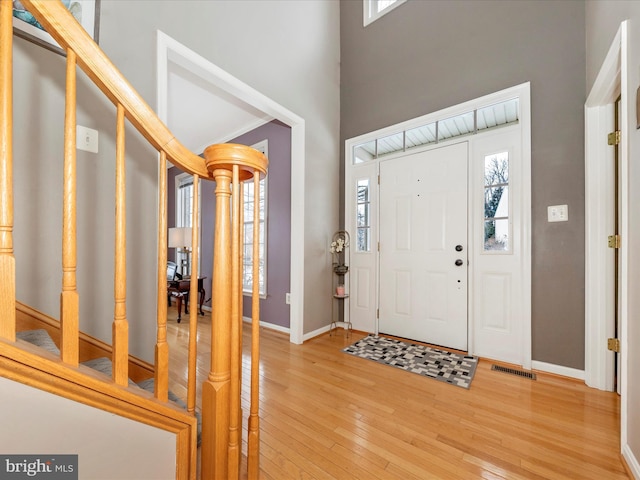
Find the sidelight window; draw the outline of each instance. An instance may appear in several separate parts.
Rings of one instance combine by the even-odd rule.
[[[510,217],[509,194],[509,155],[507,151],[485,156],[484,163],[484,251],[499,252],[505,252],[510,251]]]
[[[357,230],[356,243],[356,251],[361,252],[367,252],[371,251],[371,218],[370,213],[371,209],[370,190],[369,179],[361,179],[357,181],[356,218],[356,226]]]

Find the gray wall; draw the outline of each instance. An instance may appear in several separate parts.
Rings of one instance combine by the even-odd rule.
[[[628,86],[628,91],[622,93],[622,100],[627,106],[628,117],[622,120],[628,125],[628,138],[621,139],[628,145],[629,170],[627,179],[629,194],[628,216],[629,230],[628,238],[622,240],[627,242],[629,254],[627,265],[628,293],[628,327],[626,338],[623,338],[623,350],[626,354],[627,362],[622,368],[626,373],[626,395],[626,419],[626,454],[635,456],[635,462],[628,463],[635,468],[636,476],[640,475],[638,468],[640,460],[640,374],[640,351],[637,347],[640,343],[640,298],[637,294],[640,289],[640,192],[640,167],[637,160],[640,156],[640,131],[636,129],[636,114],[635,93],[640,83],[640,1],[588,1],[586,11],[587,92],[589,92],[622,21],[629,19],[628,53],[627,57],[628,65],[626,81]]]
[[[276,120],[232,140],[228,142],[250,145],[268,139],[269,156],[267,216],[267,297],[260,300],[260,319],[265,322],[288,328],[290,318],[289,306],[285,302],[285,293],[290,292],[291,200],[291,129]],[[215,220],[215,182],[203,181],[201,187],[202,239],[213,239]],[[201,242],[201,275],[208,277],[205,281],[206,299],[211,298],[212,290],[213,242]],[[168,223],[170,227],[175,225],[175,177],[182,172],[173,166],[168,172]],[[244,296],[243,315],[251,318],[251,297]],[[174,258],[174,249],[170,249],[169,258]],[[216,300],[212,299],[204,304],[210,306]]]
[[[532,351],[534,360],[580,369],[584,368],[584,129],[585,73],[585,7],[583,1],[533,1],[433,0],[407,2],[367,27],[362,27],[362,2],[341,2],[341,141],[346,139],[522,83],[531,81],[532,119]],[[569,204],[569,221],[565,223],[547,223],[547,205]]]

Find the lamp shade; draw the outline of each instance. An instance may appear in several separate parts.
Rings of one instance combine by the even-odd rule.
[[[175,228],[169,228],[168,235],[168,248],[179,248],[186,247],[190,248],[192,245],[192,227],[177,227]]]

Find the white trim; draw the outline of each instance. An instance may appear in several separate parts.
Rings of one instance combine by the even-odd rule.
[[[614,225],[613,170],[611,160],[614,151],[605,141],[606,135],[613,130],[614,116],[613,102],[608,105],[585,108],[585,297],[585,383],[589,386],[603,390],[612,391],[614,387],[614,354],[606,349],[606,338],[613,336],[614,292],[614,260],[612,252],[605,243],[606,236],[612,234]]]
[[[629,129],[629,103],[635,108],[635,86],[629,84],[628,31],[628,19],[620,24],[621,92],[621,123],[620,127],[622,139],[620,146],[620,179],[620,209],[619,215],[620,227],[620,234],[622,238],[629,239],[629,145],[631,132],[635,130],[635,124]],[[621,345],[620,368],[621,420],[621,449],[628,447],[628,411],[629,407],[628,388],[628,362],[629,342],[628,329],[629,321],[628,312],[629,304],[628,300],[629,296],[628,268],[629,262],[629,241],[622,242],[619,254],[619,261],[620,267],[619,280],[619,337]]]
[[[580,380],[584,380],[585,376],[584,370],[581,370],[563,366],[533,360],[531,363],[531,369],[539,371],[563,376]]]
[[[620,234],[623,239],[629,236],[629,188],[628,183],[629,161],[629,136],[635,125],[629,126],[629,104],[635,100],[635,89],[628,83],[628,21],[622,21],[585,104],[585,135],[587,139],[596,132],[601,136],[607,133],[602,126],[606,112],[605,105],[614,103],[619,93],[621,97],[621,110],[620,177]],[[585,271],[586,280],[585,289],[585,364],[587,384],[601,389],[612,390],[612,362],[607,361],[608,352],[604,351],[603,345],[612,326],[611,316],[598,315],[599,300],[597,291],[613,291],[613,275],[602,276],[596,267],[605,261],[605,254],[596,252],[597,259],[592,258],[594,253],[591,248],[586,250]],[[620,432],[621,452],[636,477],[640,479],[640,468],[628,444],[628,313],[628,267],[629,257],[628,242],[623,241],[619,252],[620,258],[619,308],[620,322],[619,338],[621,343],[620,366],[620,391],[621,397],[620,420]],[[608,235],[598,216],[597,193],[611,197],[613,193],[613,184],[610,190],[603,193],[593,191],[591,178],[598,174],[597,162],[603,160],[603,147],[587,140],[586,145],[586,173],[585,210],[587,241],[600,235]]]
[[[525,83],[496,92],[452,106],[395,124],[345,140],[345,146],[351,149],[356,146],[378,138],[382,138],[405,130],[409,130],[441,120],[471,112],[475,110],[517,97],[520,97],[530,91],[530,81]],[[521,116],[527,115],[527,120],[530,120],[530,105],[523,106],[521,103]],[[466,139],[468,137],[453,137],[450,141],[458,141]],[[402,155],[406,152],[397,152],[398,154]],[[443,140],[439,143],[443,143],[449,140]],[[521,117],[520,121],[523,122],[525,119]],[[391,158],[391,154],[384,157]]]
[[[625,444],[622,449],[622,455],[626,461],[627,465],[636,479],[640,479],[640,464],[633,453],[633,452],[629,446]]]
[[[522,340],[523,356],[523,366],[526,370],[531,368],[532,356],[532,318],[531,314],[532,308],[531,298],[532,286],[532,268],[531,264],[532,254],[531,240],[532,236],[531,199],[532,195],[531,186],[531,105],[530,83],[528,82],[518,87],[521,92],[519,96],[521,132],[521,159],[522,175],[520,183],[522,207],[520,211],[522,228],[521,232],[522,262],[522,287],[524,292],[522,298],[522,324],[524,331]]]
[[[587,107],[600,106],[604,100],[608,102],[614,101],[620,93],[620,87],[621,61],[620,57],[621,49],[621,27],[616,34],[594,83],[585,104]]]
[[[614,296],[613,259],[610,251],[604,244],[604,239],[613,232],[613,197],[614,193],[613,174],[610,161],[613,153],[605,140],[613,125],[613,105],[621,91],[621,26],[616,35],[585,104],[585,382],[589,386],[603,390],[612,391],[614,386],[614,354],[606,349],[606,339],[613,335],[614,328],[613,322]]]
[[[304,334],[303,341],[306,341],[311,339],[324,333],[329,332],[331,325],[326,325],[322,327],[311,332]]]
[[[289,328],[274,324],[262,321],[259,322],[260,327],[263,327],[272,330],[287,334],[288,335],[290,334],[290,330]],[[243,316],[243,322],[248,324],[252,324],[252,319],[248,317]]]
[[[159,30],[157,30],[157,107],[159,118],[166,123],[168,112],[168,64],[169,60],[179,65],[219,88],[261,111],[271,118],[276,119],[291,127],[291,270],[290,341],[299,344],[303,342],[304,282],[304,241],[305,219],[304,213],[305,203],[304,187],[305,181],[305,120],[297,115],[236,78]]]

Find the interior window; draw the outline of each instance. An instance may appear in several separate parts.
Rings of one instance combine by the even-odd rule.
[[[378,19],[406,1],[407,0],[363,0],[363,13],[364,17],[363,22],[364,26],[366,26]]]
[[[193,196],[193,176],[185,173],[176,176],[176,194],[175,198],[176,212],[176,221],[175,226],[179,228],[192,228]],[[191,239],[185,237],[189,237],[191,230],[183,230],[178,233],[181,238],[183,246],[176,248],[176,254],[175,261],[180,267],[180,273],[183,275],[188,275],[192,272]],[[171,236],[169,240],[171,246]]]
[[[251,295],[253,286],[253,218],[255,195],[253,181],[246,181],[243,186],[243,203],[244,207],[243,218],[244,223],[243,256],[243,293]],[[260,190],[258,200],[259,216],[260,220],[259,227],[259,293],[262,297],[266,296],[266,235],[267,197],[267,176],[260,181]],[[265,140],[251,147],[261,152],[268,157],[268,141]]]

